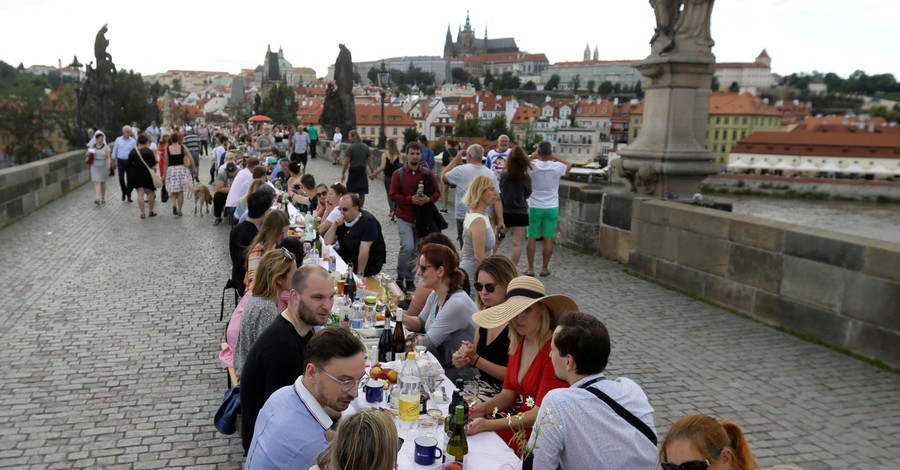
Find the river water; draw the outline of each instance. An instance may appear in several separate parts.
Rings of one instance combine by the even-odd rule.
[[[728,195],[709,195],[706,200],[729,201],[733,202],[733,212],[737,214],[745,214],[767,219],[808,226],[877,239],[900,243],[900,203],[884,203],[787,199],[771,197]]]

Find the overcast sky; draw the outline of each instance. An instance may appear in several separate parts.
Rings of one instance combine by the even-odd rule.
[[[326,2],[286,1],[279,2],[159,0],[146,2],[46,0],[0,0],[0,59],[14,65],[56,65],[59,58],[66,66],[76,53],[82,63],[93,61],[93,45],[97,30],[108,20],[108,51],[119,69],[133,69],[145,75],[171,70],[201,70],[233,73],[262,64],[267,44],[284,49],[285,57],[296,67],[312,67],[321,78],[339,53],[338,44],[344,42],[357,62],[406,55],[442,55],[448,24],[455,37],[469,10],[476,37],[482,38],[486,26],[489,38],[514,37],[521,50],[545,54],[551,63],[581,60],[586,43],[598,47],[600,60],[646,58],[655,22],[648,0],[596,0],[589,2],[557,2],[542,0],[459,2],[440,2],[403,0]],[[900,28],[896,24],[898,4],[895,0],[718,0],[712,14],[712,35],[716,43],[713,51],[719,62],[751,62],[763,48],[768,49],[774,73],[833,71],[845,77],[859,68],[869,74],[891,73],[900,79]],[[346,5],[341,11],[332,5]]]

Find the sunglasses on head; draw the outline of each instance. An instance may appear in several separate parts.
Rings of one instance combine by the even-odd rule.
[[[476,282],[475,281],[474,286],[476,292],[480,292],[483,289],[487,290],[488,293],[492,293],[495,292],[497,285],[494,283],[483,284]]]
[[[706,470],[709,468],[710,464],[708,460],[701,461],[690,461],[682,463],[677,465],[672,463],[663,462],[661,465],[662,470]]]

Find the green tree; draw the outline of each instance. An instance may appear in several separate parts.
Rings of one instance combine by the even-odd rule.
[[[521,88],[523,90],[536,90],[536,85],[532,80],[528,80]]]
[[[177,78],[176,78],[172,80],[172,90],[176,92],[181,92],[182,90],[182,84],[181,79]]]
[[[571,83],[573,91],[576,95],[580,87],[580,76],[577,74],[573,76]]]
[[[375,68],[377,67],[371,66],[367,73],[367,79],[368,79],[370,83],[378,85],[377,73],[378,75],[378,69]]]
[[[37,160],[40,156],[41,152],[49,146],[46,135],[53,130],[54,121],[53,116],[54,112],[49,108],[48,95],[44,90],[49,90],[49,82],[43,77],[20,73],[16,78],[6,83],[0,90],[0,127],[10,134],[11,138],[4,148],[4,152],[14,156],[17,163],[21,164]]]
[[[518,90],[521,86],[521,82],[520,78],[507,71],[502,73],[500,77],[495,79],[493,88],[497,90]]]
[[[457,121],[454,130],[454,136],[459,137],[480,137],[484,136],[484,130],[479,119],[473,116],[472,118],[464,118]]]
[[[484,137],[489,140],[496,140],[499,136],[504,134],[508,135],[512,135],[512,132],[507,123],[507,120],[505,114],[499,114],[490,120],[484,128]]]
[[[354,71],[352,73],[352,79],[354,83],[359,83],[361,80],[361,76],[358,72]]]
[[[417,131],[415,127],[411,127],[404,130],[403,133],[404,144],[404,148],[409,144],[416,141],[421,134]]]
[[[463,84],[471,82],[471,76],[464,68],[456,67],[451,70],[451,76],[452,82],[458,84]]]
[[[299,123],[297,116],[297,104],[293,88],[285,84],[278,84],[271,86],[262,102],[262,114],[269,116],[277,123],[282,124],[295,125]]]
[[[473,81],[473,86],[476,91],[482,91],[483,87],[480,78],[476,77],[475,77]]]
[[[729,88],[729,92],[734,93],[735,93],[739,92],[740,88],[738,83],[735,81],[733,81],[730,86]]]
[[[607,96],[611,94],[613,90],[613,84],[609,81],[603,81],[598,88],[598,94],[602,96]]]
[[[552,74],[545,85],[543,90],[555,90],[559,87],[560,77],[558,74]]]
[[[711,91],[716,92],[720,91],[720,83],[717,76],[713,76],[711,84]]]
[[[636,99],[641,100],[644,98],[644,92],[640,81],[637,81],[635,85],[633,91]]]
[[[485,87],[492,88],[493,82],[494,84],[495,79],[489,70],[485,73],[483,83]]]
[[[116,121],[125,124],[137,123],[138,127],[142,129],[148,125],[153,120],[157,118],[157,109],[155,100],[151,100],[150,91],[140,74],[130,70],[124,71],[117,71],[114,91],[116,98],[116,103],[120,106],[115,110]]]
[[[589,93],[593,93],[594,89],[596,85],[596,81],[592,79],[593,80],[588,80],[587,85],[587,89]]]

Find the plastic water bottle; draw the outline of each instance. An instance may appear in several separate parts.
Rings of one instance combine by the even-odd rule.
[[[423,196],[424,194],[424,183],[420,181],[417,186],[417,190],[416,195],[419,196]]]
[[[418,423],[420,411],[419,407],[420,403],[420,397],[421,381],[419,369],[416,362],[416,352],[409,352],[399,375],[400,396],[398,409],[399,413],[399,426],[403,429],[414,429]]]
[[[364,318],[363,307],[358,296],[354,300],[354,301],[351,307],[351,328],[356,329],[363,328]]]

